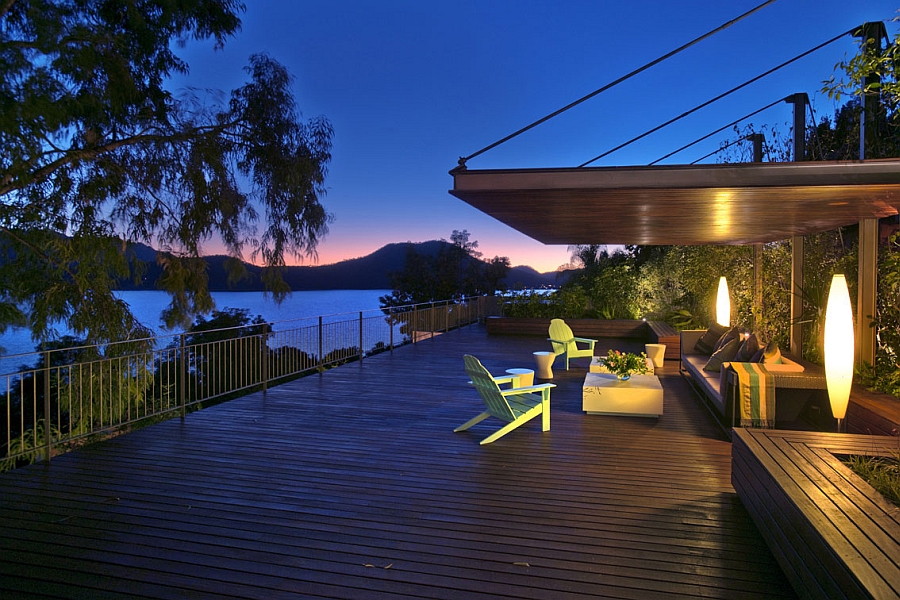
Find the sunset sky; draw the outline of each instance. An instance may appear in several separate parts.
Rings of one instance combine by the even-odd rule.
[[[191,44],[179,51],[191,66],[190,75],[175,85],[230,90],[246,80],[243,68],[251,54],[265,51],[286,66],[296,78],[294,90],[304,118],[325,115],[335,128],[334,149],[323,205],[336,217],[319,248],[318,265],[369,254],[387,243],[448,238],[454,229],[467,229],[486,257],[508,256],[512,263],[550,272],[569,260],[566,246],[543,246],[448,194],[458,157],[469,155],[759,5],[764,0],[648,0],[643,2],[492,0],[454,2],[309,0],[250,0],[240,34],[215,53],[211,43]],[[893,37],[899,0],[778,0],[728,29],[513,140],[470,161],[469,168],[556,167],[578,165],[866,21],[885,21]],[[644,165],[784,96],[803,91],[810,95],[817,117],[831,116],[838,104],[821,92],[822,82],[835,74],[834,65],[855,53],[859,41],[848,36],[707,108],[594,164],[598,165]],[[792,108],[781,103],[745,122],[776,127],[787,136]],[[725,132],[665,161],[669,164],[689,163],[716,149],[730,134]]]

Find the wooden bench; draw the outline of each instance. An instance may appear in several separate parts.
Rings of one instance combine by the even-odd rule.
[[[732,458],[732,480],[733,486],[786,575],[801,597],[829,599],[840,598],[900,598],[900,509],[885,499],[842,463],[836,455],[858,454],[887,455],[898,450],[898,438],[776,430],[753,430],[736,428],[733,435]]]
[[[680,360],[681,356],[680,347],[681,342],[679,333],[674,327],[667,323],[662,321],[647,321],[646,323],[649,331],[648,336],[649,343],[657,343],[666,345],[665,359]]]
[[[566,324],[571,328],[575,336],[596,339],[607,337],[647,340],[647,333],[646,322],[641,320],[617,319],[565,319]],[[502,317],[487,317],[486,322],[486,327],[488,334],[505,335],[524,335],[547,336],[551,319],[537,318]]]

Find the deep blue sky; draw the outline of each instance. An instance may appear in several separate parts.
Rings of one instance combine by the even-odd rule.
[[[216,53],[211,43],[191,44],[181,52],[191,66],[190,76],[178,84],[229,90],[246,80],[242,69],[251,53],[266,52],[288,67],[296,79],[294,89],[304,117],[326,115],[335,127],[334,150],[324,205],[336,218],[319,249],[319,265],[364,255],[388,243],[448,238],[454,229],[467,229],[486,257],[509,256],[513,265],[528,264],[546,272],[568,261],[566,246],[545,246],[488,217],[447,193],[458,157],[468,155],[761,4],[764,0],[646,0],[642,2],[586,0],[453,2],[317,0],[248,0],[241,33]],[[865,21],[886,21],[892,36],[900,0],[777,0],[774,4],[621,85],[469,162],[469,168],[575,166]],[[857,41],[849,36],[668,128],[604,159],[595,165],[643,165],[781,97],[798,92],[808,92],[818,116],[832,115],[837,104],[821,93],[822,81],[834,74],[835,64],[855,54]],[[789,130],[790,105],[780,103],[750,121]],[[726,132],[665,162],[686,164],[717,148]]]

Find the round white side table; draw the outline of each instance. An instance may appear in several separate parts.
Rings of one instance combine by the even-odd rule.
[[[645,344],[645,352],[647,356],[652,362],[655,368],[659,368],[663,367],[666,348],[666,344],[654,344]]]
[[[545,351],[540,351],[536,352],[533,352],[537,367],[535,375],[538,379],[553,379],[552,366],[555,359],[556,355],[551,352]]]
[[[534,376],[535,374],[534,370],[521,368],[511,368],[506,370],[506,374],[518,376],[518,384],[514,387],[526,387],[534,385]]]

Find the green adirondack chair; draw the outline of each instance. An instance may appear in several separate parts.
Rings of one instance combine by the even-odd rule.
[[[569,359],[580,357],[592,357],[594,353],[594,347],[597,340],[587,338],[575,337],[570,327],[561,319],[553,319],[550,324],[548,340],[551,342],[552,350],[555,355],[565,354],[566,360],[566,370],[569,370]],[[587,347],[579,347],[579,344],[587,344]]]
[[[546,383],[525,387],[500,389],[500,384],[513,382],[517,380],[516,376],[493,377],[475,356],[464,355],[465,371],[486,405],[485,411],[455,429],[454,432],[463,431],[492,416],[506,422],[506,425],[480,442],[483,446],[494,441],[527,422],[538,415],[542,415],[542,431],[550,431],[550,390],[556,384]]]

